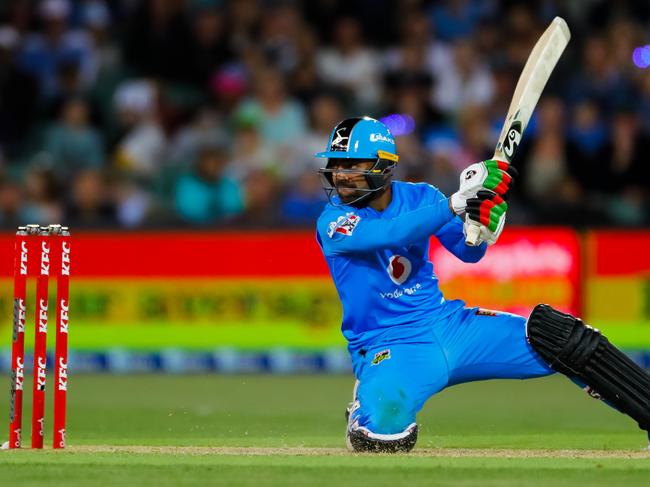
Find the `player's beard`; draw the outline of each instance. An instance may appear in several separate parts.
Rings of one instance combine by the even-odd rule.
[[[336,186],[336,190],[339,197],[343,203],[348,203],[353,201],[363,196],[367,192],[359,190],[359,189],[356,185],[352,184],[344,183],[343,185],[339,184]]]

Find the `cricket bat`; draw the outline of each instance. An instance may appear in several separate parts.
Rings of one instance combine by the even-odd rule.
[[[570,31],[565,20],[556,16],[538,40],[530,54],[520,76],[510,105],[494,152],[493,159],[511,162],[520,143],[524,131],[529,121],[542,92],[549,78],[571,37]],[[476,245],[480,234],[480,225],[472,222],[466,229],[466,245]]]

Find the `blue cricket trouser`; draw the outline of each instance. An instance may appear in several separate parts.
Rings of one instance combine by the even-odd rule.
[[[360,405],[353,413],[352,421],[378,434],[394,434],[404,431],[415,419],[416,415],[428,399],[446,387],[472,381],[502,378],[523,379],[545,376],[554,373],[529,345],[525,335],[526,318],[508,313],[487,312],[478,308],[461,308],[446,318],[436,322],[415,340],[405,342],[398,340],[386,340],[353,353],[352,359],[355,375],[359,381],[355,395]]]

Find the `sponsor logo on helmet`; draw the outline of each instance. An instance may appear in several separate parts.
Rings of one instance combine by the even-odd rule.
[[[347,151],[348,146],[349,142],[349,137],[342,134],[348,130],[344,127],[336,130],[335,135],[331,143],[331,150],[342,151]]]
[[[400,285],[404,283],[409,277],[411,273],[412,267],[410,260],[403,256],[397,255],[393,255],[389,260],[389,264],[386,270],[388,273],[390,278],[395,284]]]
[[[344,216],[342,215],[338,217],[336,221],[330,222],[328,230],[328,235],[331,239],[336,234],[341,234],[347,236],[351,235],[361,219],[362,218],[353,213],[349,212]]]
[[[387,142],[393,144],[394,144],[394,140],[391,138],[384,135],[380,133],[373,133],[371,134],[370,135],[370,141],[372,142],[376,142],[380,141]]]
[[[390,349],[386,349],[376,353],[371,363],[372,367],[379,364],[384,361],[390,359],[391,355],[390,354]]]

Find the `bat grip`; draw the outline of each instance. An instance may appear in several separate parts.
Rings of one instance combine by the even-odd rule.
[[[470,246],[477,246],[480,234],[480,226],[472,222],[466,226],[466,234],[465,243]]]

